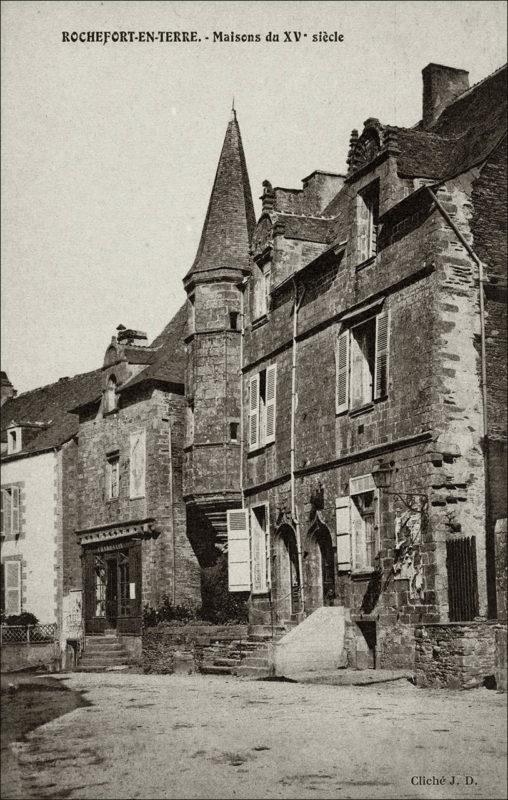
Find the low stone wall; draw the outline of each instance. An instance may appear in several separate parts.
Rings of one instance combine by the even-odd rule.
[[[379,669],[408,669],[413,670],[415,666],[415,626],[395,621],[391,625],[384,621],[379,627],[377,637],[376,660],[376,667]]]
[[[40,643],[3,643],[1,653],[1,672],[9,672],[27,669],[40,669],[51,672],[56,672],[60,670],[61,666],[61,656],[60,647],[58,642],[44,642]]]
[[[475,688],[484,685],[494,688],[499,658],[496,654],[496,637],[501,641],[499,631],[507,628],[495,622],[472,622],[439,624],[435,623],[415,626],[415,674],[417,686],[435,688],[462,689]]]
[[[496,655],[496,680],[498,692],[507,692],[507,675],[508,665],[507,661],[508,653],[508,639],[506,626],[497,626],[495,637]]]
[[[203,649],[218,641],[223,642],[228,642],[240,639],[246,639],[248,635],[248,625],[213,626],[190,625],[182,626],[160,625],[155,627],[144,629],[142,637],[142,664],[144,672],[151,672],[161,674],[169,674],[175,672],[194,672],[199,670]]]

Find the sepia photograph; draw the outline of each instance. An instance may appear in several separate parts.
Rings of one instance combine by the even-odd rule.
[[[215,800],[407,800],[507,800],[507,4],[505,0],[246,0],[1,0],[1,796],[6,800]]]

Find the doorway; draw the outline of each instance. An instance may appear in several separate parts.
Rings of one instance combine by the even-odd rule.
[[[116,629],[123,632],[130,632],[139,628],[141,612],[141,549],[139,545],[133,545],[113,548],[97,552],[92,550],[85,553],[84,563],[85,619],[87,633],[101,633],[109,629]]]
[[[298,552],[295,533],[292,527],[284,525],[279,529],[275,540],[274,565],[276,574],[273,589],[276,618],[281,621],[292,621],[301,610],[301,584]]]
[[[308,597],[306,604],[310,611],[323,606],[333,605],[335,597],[334,552],[330,533],[327,527],[316,523],[309,533],[307,543],[307,548],[304,554],[305,569]]]

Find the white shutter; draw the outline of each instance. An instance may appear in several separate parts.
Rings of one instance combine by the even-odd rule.
[[[349,396],[349,329],[338,336],[336,347],[336,413],[340,413],[348,409],[349,404],[348,400]]]
[[[254,509],[251,509],[251,514],[250,518],[251,526],[251,545],[252,567],[252,594],[263,594],[267,592],[267,557],[266,528],[268,527],[267,510],[265,505],[265,529],[260,524]]]
[[[247,591],[251,590],[250,571],[250,553],[249,530],[248,511],[243,509],[227,510],[228,559],[228,587],[230,592]]]
[[[381,314],[376,317],[376,341],[375,364],[375,392],[374,397],[377,399],[386,396],[388,391],[389,348],[389,312]]]
[[[265,442],[267,443],[275,441],[276,423],[276,400],[277,366],[273,365],[266,368],[266,425]]]
[[[18,486],[14,486],[11,488],[12,518],[12,535],[19,535],[20,531],[20,491]]]
[[[2,532],[7,536],[10,536],[12,533],[12,497],[11,493],[9,489],[2,489],[3,520],[4,524]]]
[[[337,545],[337,562],[339,571],[346,571],[351,570],[351,545],[350,522],[350,497],[346,497],[336,498],[336,523]]]
[[[21,565],[19,561],[7,561],[4,563],[5,577],[5,612],[6,616],[13,615],[21,614]]]
[[[0,521],[0,531],[3,535],[7,534],[7,530],[8,518],[10,521],[10,512],[9,515],[7,510],[8,504],[8,498],[6,490],[2,488],[1,491]]]
[[[259,446],[259,373],[250,378],[249,407],[249,449],[253,449]]]

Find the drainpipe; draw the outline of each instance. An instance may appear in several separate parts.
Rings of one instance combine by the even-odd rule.
[[[300,526],[298,516],[296,511],[295,488],[295,447],[296,437],[295,430],[296,400],[296,377],[297,355],[297,328],[298,312],[304,297],[305,288],[299,300],[297,282],[293,275],[294,293],[293,326],[292,349],[291,386],[291,432],[290,455],[291,489],[291,515],[296,527],[296,539],[298,558],[298,562],[300,577],[300,589],[301,611],[303,615],[305,607],[303,584],[303,565]]]
[[[484,287],[485,280],[482,262],[449,215],[429,185],[427,189],[437,208],[466,250],[469,255],[478,267],[479,289],[480,330],[481,364],[481,384],[483,419],[483,435],[485,483],[486,533],[486,540],[487,554],[489,549],[489,532],[491,520],[490,497],[489,452],[488,423],[487,394],[486,349],[485,324]],[[496,593],[491,588],[489,591],[489,565],[487,562],[487,602],[490,609],[490,616],[495,618],[497,614],[496,607]]]
[[[244,304],[245,306],[245,291],[247,283],[247,278],[244,278],[240,285],[240,290],[241,294],[240,301],[240,315],[241,325],[240,352],[239,356],[240,364],[239,378],[240,386],[240,422],[239,426],[240,440],[240,468],[239,475],[242,509],[245,507],[245,502],[243,485],[244,435],[244,421],[243,398],[243,361],[244,347],[245,325]]]

